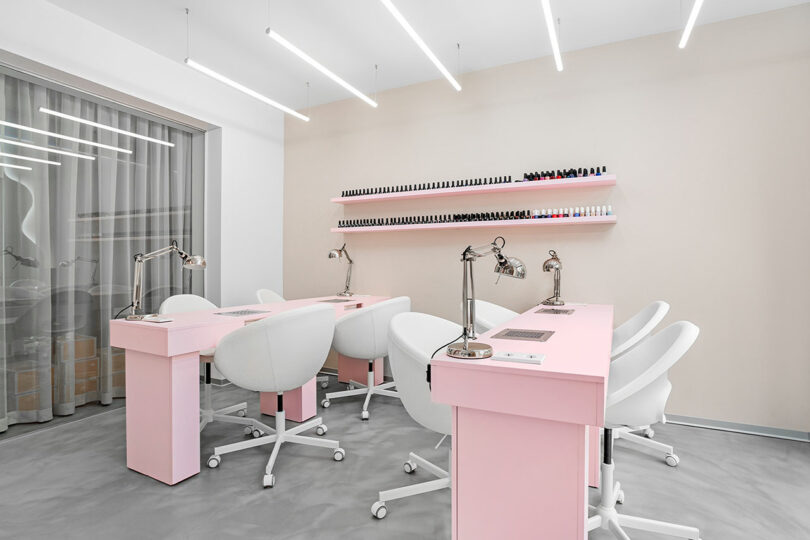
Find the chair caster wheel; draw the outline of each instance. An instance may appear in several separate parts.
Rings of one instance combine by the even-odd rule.
[[[333,459],[336,461],[342,461],[345,457],[345,452],[342,448],[338,448],[334,450]]]
[[[617,494],[616,502],[619,504],[624,504],[625,500],[625,495],[623,490],[619,490]]]
[[[328,399],[324,399],[323,401],[322,399],[321,406],[324,408],[328,408],[330,405],[331,404],[329,400]]]
[[[403,469],[405,473],[410,474],[414,472],[417,468],[417,464],[411,460],[407,460],[403,465]]]
[[[252,434],[253,438],[259,438],[264,434],[258,429],[253,429]]]
[[[210,456],[207,462],[208,467],[212,469],[217,468],[221,462],[221,456],[215,455],[211,455],[213,456]]]
[[[246,409],[241,409],[237,411],[237,416],[241,417],[245,417],[246,415]]]
[[[665,459],[667,465],[671,467],[677,467],[679,463],[679,457],[675,454],[667,454],[667,455]]]
[[[643,433],[644,437],[648,438],[649,439],[653,439],[655,432],[654,430],[650,428],[646,428]]]
[[[347,384],[347,390],[354,390],[355,388],[353,384]]]
[[[274,487],[275,481],[275,477],[272,473],[263,477],[263,487],[266,488],[270,488]]]
[[[367,411],[362,411],[361,414],[361,419],[364,420],[368,420],[369,418],[369,412]]]
[[[374,517],[378,519],[382,519],[386,516],[387,512],[387,508],[384,501],[378,501],[373,504],[371,508],[371,512]]]
[[[322,424],[316,427],[316,434],[320,436],[322,436],[326,434],[328,430],[327,426]]]
[[[321,388],[324,389],[328,388],[329,384],[328,380],[320,383]]]
[[[247,437],[248,436],[252,435],[253,431],[254,428],[250,426],[246,426],[244,429],[244,433]]]

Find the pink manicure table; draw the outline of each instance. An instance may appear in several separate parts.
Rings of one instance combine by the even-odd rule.
[[[560,308],[574,311],[570,314],[536,313],[553,306],[537,306],[508,322],[481,335],[479,341],[490,344],[494,351],[545,354],[542,366],[493,360],[459,360],[437,355],[431,363],[432,400],[453,406],[452,463],[452,539],[472,540],[497,538],[566,540],[586,538],[588,485],[598,485],[599,427],[603,426],[613,326],[613,307],[608,305],[583,305],[571,304]],[[554,331],[545,342],[493,338],[505,329]]]
[[[321,302],[329,303],[335,307],[337,317],[389,298],[380,296],[356,295],[351,297],[334,296],[296,300],[276,303],[221,308],[214,310],[171,315],[172,322],[164,323],[118,320],[110,321],[110,342],[112,346],[126,349],[126,413],[127,467],[172,485],[200,472],[199,400],[200,351],[214,347],[222,337],[248,323],[294,309]],[[287,418],[302,421],[316,415],[316,382],[314,378],[302,387],[283,395]],[[262,413],[274,414],[276,409],[276,394],[261,394]],[[366,360],[343,359],[344,365],[359,365],[365,377],[369,366]],[[234,316],[217,314],[242,310],[266,312]]]

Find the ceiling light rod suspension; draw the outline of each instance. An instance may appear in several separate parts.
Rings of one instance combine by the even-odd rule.
[[[685,48],[696,22],[699,13],[703,4],[703,0],[695,0],[686,25],[679,43],[679,48],[681,49]]]
[[[458,82],[439,60],[400,12],[394,5],[391,0],[379,0],[387,9],[422,51],[431,61],[435,66],[457,91],[461,91],[461,86]]]
[[[233,80],[219,73],[212,69],[193,60],[188,55],[184,61],[186,65],[196,70],[253,98],[263,102],[288,114],[307,122],[310,120],[308,116],[302,114],[268,97]],[[186,7],[187,23],[187,33],[190,34],[190,12]],[[187,36],[187,43],[189,41]]]
[[[550,4],[550,0],[541,0],[541,6],[543,11],[548,33],[557,71],[563,71],[563,64],[560,51],[558,38],[555,25],[555,21],[553,17]]]
[[[376,102],[367,96],[303,51],[268,26],[266,30],[266,35],[275,41],[342,87],[374,108],[378,106]]]

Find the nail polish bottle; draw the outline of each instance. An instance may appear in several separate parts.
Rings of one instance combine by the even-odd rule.
[[[602,166],[602,173],[603,175],[606,174],[606,166]]]
[[[597,166],[596,169],[596,176],[601,176],[602,173],[601,172],[600,167]]]
[[[611,205],[607,205],[607,211],[606,215],[610,216],[613,215],[612,208],[612,206]]]
[[[601,207],[601,211],[600,215],[602,216],[606,216],[608,215],[607,210],[607,206],[602,205],[604,206]]]

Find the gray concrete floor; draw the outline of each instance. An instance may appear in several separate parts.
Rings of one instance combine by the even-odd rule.
[[[389,514],[382,522],[371,517],[369,510],[377,491],[430,479],[423,471],[408,477],[400,468],[409,450],[446,467],[448,443],[434,451],[439,437],[415,424],[396,400],[374,396],[369,423],[359,421],[360,399],[337,399],[321,414],[330,429],[327,437],[339,439],[348,454],[342,463],[333,462],[330,450],[290,445],[283,448],[276,466],[276,487],[264,490],[260,483],[270,446],[225,455],[219,468],[211,470],[204,465],[213,445],[242,440],[241,426],[213,424],[202,433],[202,473],[172,488],[125,468],[125,410],[119,409],[0,442],[0,538],[226,539],[231,538],[316,539],[450,539],[450,492],[443,491],[388,503]],[[699,526],[704,540],[739,539],[797,539],[810,537],[810,444],[678,426],[657,426],[655,438],[675,444],[682,461],[678,469],[668,468],[657,455],[616,442],[617,479],[622,482],[627,498],[621,512]],[[250,413],[259,413],[256,394],[232,387],[214,390],[217,407],[248,400]],[[630,531],[633,540],[663,538]],[[601,530],[590,535],[593,540],[612,537]],[[592,489],[591,500],[595,502],[598,494]],[[333,379],[330,390],[339,388]]]

